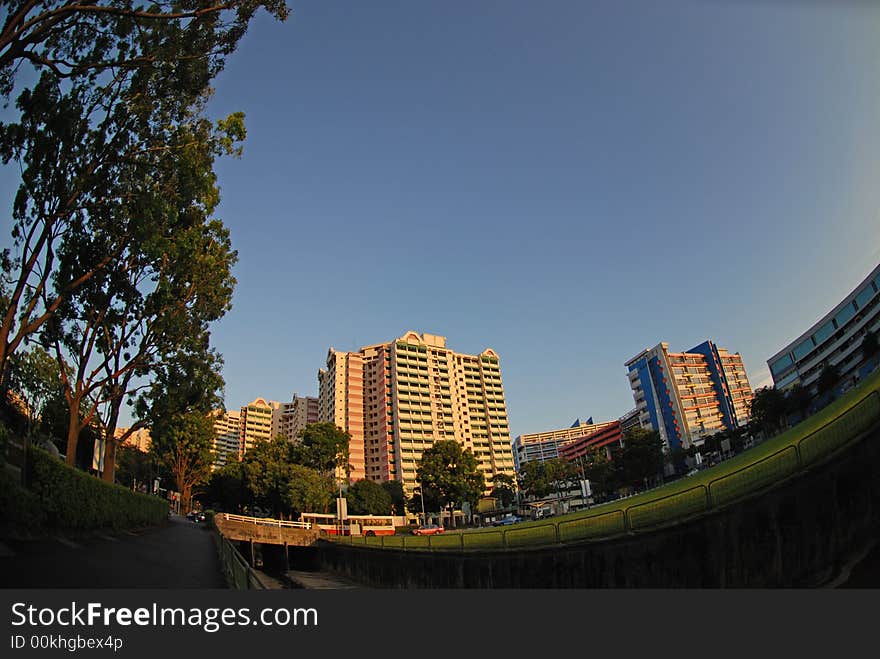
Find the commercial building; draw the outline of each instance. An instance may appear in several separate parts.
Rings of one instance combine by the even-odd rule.
[[[515,438],[513,445],[517,471],[519,471],[526,462],[537,460],[542,462],[559,457],[561,449],[568,444],[584,439],[593,435],[597,432],[615,426],[620,430],[620,421],[605,422],[596,424],[590,421],[583,423],[578,423],[568,428],[520,435]]]
[[[614,445],[623,443],[624,433],[620,419],[608,423],[598,424],[596,429],[559,447],[559,457],[569,461],[575,461],[592,451],[602,448],[609,448]]]
[[[826,365],[838,367],[843,383],[852,385],[857,379],[864,360],[861,349],[861,343],[867,331],[880,332],[880,264],[856,288],[830,311],[805,332],[774,355],[767,362],[776,388],[785,390],[798,382],[815,394],[817,381],[822,370]]]
[[[394,341],[366,346],[355,352],[328,351],[326,369],[319,370],[319,420],[332,422],[351,434],[350,454],[351,482],[364,478],[376,481],[399,480],[408,496],[417,485],[416,470],[423,451],[439,440],[454,440],[473,452],[489,487],[495,474],[515,475],[506,408],[498,355],[490,348],[475,356],[458,353],[446,347],[446,337],[410,331]]]
[[[653,348],[645,349],[626,363],[629,380],[638,412],[640,426],[657,430],[668,449],[683,448],[702,444],[705,438],[719,431],[744,425],[749,419],[749,404],[753,395],[741,357],[738,353],[732,354],[709,340],[686,352],[680,353],[669,352],[667,343],[661,343]]]

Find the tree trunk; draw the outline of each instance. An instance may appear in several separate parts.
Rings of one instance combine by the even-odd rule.
[[[69,466],[76,467],[76,452],[80,433],[82,428],[79,421],[79,415],[80,401],[76,400],[70,407],[70,416],[68,432],[66,455],[66,462]]]
[[[102,480],[111,484],[114,483],[115,469],[115,461],[117,444],[115,440],[108,438],[105,442],[104,465],[101,478]]]

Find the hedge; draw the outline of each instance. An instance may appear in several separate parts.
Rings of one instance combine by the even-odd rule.
[[[167,502],[158,498],[133,492],[119,485],[111,485],[88,474],[70,467],[42,449],[31,447],[28,453],[28,488],[42,512],[45,528],[52,530],[87,530],[105,528],[121,529],[159,524],[167,518],[169,507]]]

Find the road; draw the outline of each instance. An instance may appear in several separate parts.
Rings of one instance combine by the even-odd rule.
[[[7,588],[225,588],[226,584],[222,574],[214,542],[210,533],[204,526],[174,515],[165,526],[134,532],[102,533],[74,539],[62,537],[39,541],[0,541],[0,586]]]

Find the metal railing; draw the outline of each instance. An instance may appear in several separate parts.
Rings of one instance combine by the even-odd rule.
[[[229,540],[221,534],[217,533],[218,550],[221,566],[230,588],[241,590],[262,590],[266,588],[256,573]]]
[[[259,518],[226,513],[220,515],[224,520],[233,521],[238,521],[250,523],[258,525],[287,528],[297,528],[310,529],[313,524],[306,522],[290,521],[267,518]]]
[[[655,498],[616,509],[586,512],[542,523],[525,523],[503,529],[491,529],[426,536],[334,537],[333,542],[357,546],[415,551],[483,551],[559,545],[565,543],[598,540],[655,529],[661,526],[673,524],[744,499],[771,487],[834,455],[861,437],[880,420],[880,391],[873,389],[855,403],[820,426],[800,437],[790,431],[776,437],[780,440],[779,448],[766,455],[755,453],[753,461],[704,482],[676,491],[658,492]]]

